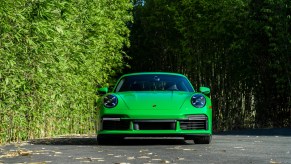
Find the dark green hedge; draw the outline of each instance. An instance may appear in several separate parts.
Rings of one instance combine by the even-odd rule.
[[[212,89],[211,96],[213,103],[214,126],[215,130],[226,130],[246,128],[291,127],[291,18],[291,1],[285,0],[198,0],[135,0],[134,21],[132,28],[131,46],[128,55],[132,57],[130,61],[131,69],[127,72],[146,71],[166,71],[183,73],[190,78],[196,89],[200,86],[207,86]]]

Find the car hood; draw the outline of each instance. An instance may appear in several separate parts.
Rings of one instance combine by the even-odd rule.
[[[190,101],[190,97],[194,94],[190,92],[170,91],[160,91],[162,92],[154,91],[155,92],[149,91],[145,91],[143,92],[121,92],[117,93],[130,110],[149,110],[153,109],[168,110],[175,110],[180,109],[184,102],[189,99],[189,103]]]

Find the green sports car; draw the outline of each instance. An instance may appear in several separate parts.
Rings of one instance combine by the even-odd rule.
[[[106,142],[127,137],[144,137],[149,136],[172,137],[184,137],[185,140],[193,140],[197,144],[210,144],[212,136],[212,107],[210,98],[205,95],[210,94],[210,89],[205,87],[200,87],[200,92],[195,91],[188,79],[184,75],[175,73],[146,72],[144,73],[135,73],[123,75],[118,81],[112,92],[108,92],[108,88],[99,88],[98,93],[102,95],[98,106],[97,139],[98,143],[102,144]]]

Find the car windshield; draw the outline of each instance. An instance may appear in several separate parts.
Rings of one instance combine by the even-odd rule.
[[[145,75],[138,75],[126,76],[120,80],[118,84],[115,89],[115,92],[138,91],[177,91],[194,92],[193,88],[189,81],[185,77],[176,75],[155,74],[147,74]]]

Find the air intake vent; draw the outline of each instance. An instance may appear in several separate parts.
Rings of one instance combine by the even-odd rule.
[[[137,120],[133,122],[134,126],[134,129],[137,130],[176,130],[176,121],[174,120]]]
[[[202,115],[199,115],[195,116],[191,116],[190,115],[189,120],[181,120],[180,123],[180,128],[183,130],[208,130],[208,127],[207,116]]]
[[[130,122],[128,121],[123,121],[125,120],[121,121],[107,120],[103,120],[102,129],[105,130],[128,130],[130,127]]]

